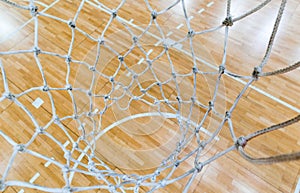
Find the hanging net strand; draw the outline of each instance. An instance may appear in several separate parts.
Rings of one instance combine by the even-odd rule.
[[[300,121],[300,115],[297,116],[289,120],[272,126],[255,132],[245,137],[241,137],[237,140],[236,144],[239,151],[242,156],[249,161],[259,164],[267,164],[281,162],[287,161],[296,160],[300,159],[300,152],[290,153],[291,154],[286,154],[275,156],[271,156],[267,158],[253,158],[247,154],[244,150],[244,148],[248,142],[255,138],[259,136],[288,126],[296,123]]]
[[[0,135],[12,148],[12,153],[8,157],[8,161],[0,179],[0,191],[4,191],[10,187],[28,188],[46,192],[75,192],[104,189],[112,193],[123,192],[154,192],[169,185],[186,179],[182,192],[187,193],[203,168],[231,151],[237,150],[243,158],[253,163],[264,164],[296,160],[300,160],[300,152],[279,155],[262,158],[255,158],[248,154],[245,149],[251,140],[257,137],[297,123],[300,119],[300,115],[287,121],[257,131],[245,136],[237,136],[233,118],[233,114],[243,96],[253,83],[264,77],[278,75],[293,71],[300,67],[300,62],[271,72],[264,72],[264,68],[269,60],[286,5],[286,0],[281,1],[265,53],[260,63],[256,66],[251,74],[244,75],[229,71],[227,54],[230,35],[230,28],[237,22],[258,12],[273,0],[267,0],[237,17],[232,16],[232,10],[231,0],[226,1],[226,17],[216,26],[199,31],[192,29],[191,19],[184,0],[177,0],[160,10],[154,9],[148,0],[144,1],[149,22],[144,28],[134,25],[121,17],[122,8],[128,4],[123,0],[113,9],[98,0],[84,0],[80,1],[75,13],[67,20],[45,12],[48,8],[40,10],[36,1],[30,0],[27,6],[8,0],[1,0],[1,3],[21,11],[28,11],[34,24],[33,33],[33,45],[30,49],[1,51],[0,66],[4,91],[0,98],[0,102],[10,101],[14,105],[21,109],[23,116],[29,119],[33,126],[29,140],[23,143],[17,141],[7,130],[0,128]],[[106,159],[97,157],[97,144],[106,133],[113,129],[134,119],[149,117],[159,117],[172,120],[172,126],[177,124],[179,133],[176,144],[172,150],[153,171],[147,174],[125,174],[112,167],[113,163]],[[9,176],[19,155],[28,155],[53,165],[61,170],[64,186],[55,187],[28,182],[24,180],[11,180]],[[21,56],[26,54],[33,56],[33,62],[39,71],[34,76],[40,77],[41,81],[38,86],[33,86],[18,93],[12,93],[13,84],[7,73],[8,65],[17,65],[4,58],[10,56]],[[201,62],[196,53],[196,37],[222,30],[224,34],[222,61],[216,66],[208,64],[210,71],[198,66]],[[58,53],[39,44],[41,18],[59,23],[66,26],[71,34],[67,49],[62,53]],[[162,15],[170,12],[175,7],[180,7],[187,30],[184,35],[176,41],[170,41],[168,34],[158,20]],[[103,14],[107,14],[108,19],[100,33],[99,37],[95,37],[83,28],[80,24],[80,17],[87,4],[92,5]],[[30,110],[21,98],[37,91],[49,98],[51,118],[46,124],[41,125],[38,118]],[[224,111],[218,109],[218,97],[221,91],[222,80],[224,76],[234,79],[243,79],[247,81],[234,100],[231,106]],[[65,78],[63,86],[54,86],[49,83],[50,77],[45,75],[48,68],[57,68],[58,64],[45,65],[44,55],[59,63],[62,59],[65,67]],[[96,46],[96,54],[88,61],[82,61],[78,60],[75,53],[76,41],[79,36],[85,36],[85,41],[93,42]],[[125,52],[116,49],[107,36],[111,30],[115,30],[115,23],[122,26],[130,40]],[[61,159],[54,159],[47,154],[40,153],[37,149],[32,147],[41,135],[58,147],[63,154]],[[215,143],[227,123],[233,144],[212,155],[205,155],[206,151],[210,151],[211,144]],[[83,84],[79,86],[72,82],[72,72],[76,65],[87,70],[91,79],[87,86]],[[198,95],[200,88],[201,76],[213,77],[214,83],[208,100],[204,102]],[[157,30],[157,34],[152,34],[153,39],[160,40],[152,44],[162,45],[162,50],[156,57],[152,58],[151,53],[143,43],[143,39],[148,37],[153,27]],[[54,92],[60,92],[69,97],[71,104],[67,110],[72,109],[72,113],[64,116],[58,113],[58,105],[65,107],[65,104],[57,104]],[[189,70],[182,72],[176,68],[175,54],[181,53],[188,56],[192,64]],[[134,61],[127,61],[136,49],[142,53],[143,62],[146,66],[142,71],[132,68]],[[126,112],[137,102],[141,106],[145,104],[156,110],[126,116]],[[78,174],[98,180],[96,185],[74,186],[74,180]],[[123,117],[113,123],[106,125],[105,119],[111,120],[110,112],[116,108]],[[62,141],[50,131],[53,127],[68,140],[72,147],[68,149]],[[212,116],[221,120],[209,131],[204,129],[205,124]],[[109,73],[104,70],[99,70],[106,60],[116,61]],[[109,89],[103,93],[96,91],[98,77],[105,82],[104,87]],[[199,120],[192,120],[196,108],[202,109],[203,114]],[[163,70],[167,78],[162,78],[156,70],[157,65],[171,70]],[[82,98],[86,99],[86,110],[81,110],[79,106]],[[142,79],[148,75],[152,77],[148,85],[143,84]],[[188,86],[182,84],[184,79],[189,79],[190,93],[185,90]],[[77,124],[75,128],[66,125],[64,121],[73,121]],[[158,63],[165,57],[168,65]],[[128,79],[121,81],[124,71]],[[107,53],[114,56],[110,59],[105,58]],[[187,43],[187,48],[180,48],[183,43]],[[183,164],[187,162],[192,163],[188,168]],[[101,100],[102,106],[98,104],[96,100]],[[123,99],[129,97],[125,105]],[[140,93],[134,92],[137,87]],[[175,173],[183,169],[183,173]],[[15,129],[13,125],[8,129]],[[152,91],[157,89],[158,93]],[[184,110],[187,106],[188,112]],[[168,91],[170,86],[172,91]]]

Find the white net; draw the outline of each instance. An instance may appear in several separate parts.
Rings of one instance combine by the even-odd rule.
[[[3,91],[0,102],[4,103],[8,101],[19,108],[21,113],[9,112],[9,117],[22,116],[29,118],[29,123],[20,123],[20,126],[9,126],[13,130],[30,125],[31,133],[20,133],[26,137],[12,135],[9,130],[0,129],[0,135],[13,149],[1,174],[0,185],[1,192],[13,186],[35,189],[48,192],[73,192],[93,190],[106,190],[110,192],[153,192],[186,178],[182,192],[187,192],[203,168],[220,157],[236,149],[242,157],[254,163],[270,163],[295,160],[300,158],[300,152],[260,158],[254,158],[245,151],[247,142],[256,137],[293,124],[300,120],[299,116],[282,123],[242,136],[237,135],[231,117],[241,98],[249,89],[251,85],[262,77],[282,74],[294,70],[300,66],[299,62],[287,67],[271,72],[262,72],[269,59],[286,4],[286,0],[281,2],[264,57],[250,75],[235,74],[227,69],[227,55],[229,32],[232,25],[264,8],[272,0],[267,0],[238,16],[233,17],[231,13],[231,0],[226,1],[226,17],[217,26],[202,30],[193,30],[190,23],[191,18],[186,7],[186,2],[182,0],[174,1],[163,8],[156,11],[155,4],[146,0],[142,2],[146,7],[149,23],[144,26],[136,26],[129,20],[123,18],[121,12],[134,4],[129,4],[124,0],[111,7],[98,0],[83,0],[76,4],[75,14],[68,15],[68,10],[62,7],[60,11],[69,16],[70,20],[58,17],[55,13],[47,12],[46,6],[41,1],[17,2],[2,0],[1,4],[7,4],[18,11],[30,14],[32,25],[30,29],[34,34],[31,47],[20,50],[11,50],[1,51],[0,65],[2,74]],[[61,185],[52,185],[27,182],[23,179],[8,179],[19,154],[26,154],[45,161],[45,165],[54,165],[61,170]],[[7,57],[24,56],[31,58],[29,65],[34,66],[36,70],[32,72],[32,81],[28,89],[18,90],[6,74],[10,65],[19,65]],[[221,64],[211,65],[198,57],[205,51],[196,39],[209,33],[222,31],[224,44]],[[53,49],[41,44],[41,22],[46,29],[46,23],[54,22],[66,27],[59,32],[47,35],[56,37],[58,45],[65,37],[64,33],[70,34],[68,49]],[[165,16],[174,8],[178,8],[185,22],[176,28],[186,27],[186,34],[179,33],[176,40],[168,38],[173,32],[158,22],[159,18]],[[79,23],[80,16],[88,4],[108,19],[102,22],[98,36],[85,29],[90,25],[87,20],[83,23]],[[225,92],[222,80],[224,76],[245,81],[245,84],[229,107],[224,102]],[[229,129],[232,140],[231,145],[216,153],[211,154],[207,153],[215,142],[219,140],[219,134],[224,128]],[[32,110],[26,96],[37,96],[48,102],[48,110],[40,111]],[[83,186],[77,185],[76,178],[78,174],[97,179],[95,184]],[[83,46],[82,50],[87,50],[85,56],[78,56],[74,48],[81,40],[93,45],[87,48]],[[56,148],[57,153],[50,153],[40,142],[51,142]],[[24,25],[7,37],[25,29]],[[155,151],[155,143],[163,144]],[[125,136],[125,141],[120,140],[117,136]],[[129,144],[136,139],[146,143],[138,142]],[[53,71],[52,78],[47,72]]]

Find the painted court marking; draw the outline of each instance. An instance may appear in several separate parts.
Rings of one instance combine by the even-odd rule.
[[[195,17],[193,16],[191,16],[187,19],[190,20],[191,20]]]
[[[70,143],[70,141],[67,141],[62,145],[66,148]]]
[[[24,193],[25,192],[24,189],[22,189],[17,193]]]
[[[29,183],[31,183],[31,184],[35,182],[40,175],[40,173],[38,172],[30,179]]]
[[[173,32],[171,30],[166,36],[168,37],[169,36],[173,34]]]
[[[44,102],[41,98],[37,97],[39,98],[36,98],[34,102],[32,104],[34,107],[38,109]]]
[[[143,64],[144,58],[141,58],[138,62],[137,64],[140,65],[142,62]]]
[[[202,7],[197,13],[201,14],[201,13],[205,11],[204,7],[203,9]]]
[[[155,42],[155,46],[158,46],[162,41],[163,40],[158,40],[156,44]]]
[[[50,166],[51,164],[50,160],[49,162],[48,160],[44,165],[46,168]],[[51,157],[52,160],[54,160],[54,157]]]
[[[175,28],[178,29],[179,29],[185,25],[181,23],[182,24],[180,24]]]
[[[153,49],[150,49],[147,53],[147,55],[150,55],[153,51]]]
[[[205,6],[210,7],[215,3],[213,2],[214,1],[210,2]]]

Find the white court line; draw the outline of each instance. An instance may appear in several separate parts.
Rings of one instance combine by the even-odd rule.
[[[210,7],[215,3],[212,1],[210,2],[205,6]]]
[[[97,107],[93,112],[93,114],[96,114],[99,110]]]
[[[134,19],[132,19],[128,22],[130,23],[133,23]]]
[[[44,165],[46,168],[50,166],[51,164],[50,160],[49,162],[48,160]],[[51,157],[52,160],[55,160],[53,159],[55,158]]]
[[[169,36],[173,34],[173,32],[171,30],[166,36],[168,37]]]
[[[204,7],[203,9],[202,7],[197,13],[201,14],[201,13],[205,11]]]
[[[120,86],[119,83],[115,88],[117,91],[120,87]]]
[[[37,110],[44,102],[41,98],[37,97],[39,98],[36,98],[35,100],[32,104]]]
[[[66,148],[70,143],[70,141],[67,141],[62,145]]]
[[[300,176],[297,184],[297,185],[295,189],[295,192],[293,193],[300,193]]]
[[[147,53],[147,55],[150,55],[153,51],[153,49],[150,49]]]
[[[255,86],[251,85],[249,87],[261,94],[269,98],[294,111],[298,113],[300,113],[300,109],[299,109],[280,99],[270,94]],[[201,58],[197,57],[195,57],[197,61],[199,61],[212,68],[217,70],[218,68],[218,67],[211,64],[205,60]],[[109,14],[111,13],[89,1],[86,1],[93,6],[94,6]],[[246,85],[246,82],[238,78],[235,78],[231,76],[228,76],[231,78],[244,85]],[[154,34],[148,32],[146,33],[158,40],[160,40],[162,39]],[[176,48],[180,51],[188,55],[189,57],[192,54],[180,48]],[[129,23],[131,25],[135,28],[141,31],[144,31],[144,29],[134,24],[131,24]],[[123,22],[127,23],[129,22],[128,21],[124,19],[119,17]],[[214,4],[211,2],[207,4]]]
[[[155,46],[158,46],[162,41],[163,40],[158,40],[155,44]]]
[[[128,72],[126,75],[128,78],[131,74],[131,72]]]
[[[193,16],[191,16],[187,19],[190,20],[191,20],[195,17]]]
[[[180,24],[175,28],[178,29],[179,29],[185,25],[182,23]]]
[[[144,60],[144,58],[141,58],[138,62],[137,64],[140,65]]]
[[[30,180],[29,183],[31,183],[31,184],[35,182],[40,175],[41,174],[37,172]]]
[[[25,192],[24,189],[22,189],[17,193],[24,193]]]

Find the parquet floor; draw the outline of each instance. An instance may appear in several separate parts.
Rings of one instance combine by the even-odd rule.
[[[152,173],[157,165],[173,151],[179,138],[178,125],[174,119],[165,119],[158,116],[141,118],[127,122],[112,129],[103,135],[97,143],[96,155],[117,172],[129,174],[133,173],[142,174]],[[245,160],[235,150],[207,165],[198,175],[188,192],[255,192],[294,193],[300,177],[300,161],[289,162],[266,165],[256,165]],[[286,74],[261,78],[250,87],[242,97],[232,116],[236,136],[242,136],[289,119],[300,113],[300,68]],[[250,75],[263,58],[281,0],[273,0],[262,10],[230,26],[228,45],[227,70],[240,75]],[[289,0],[278,33],[270,59],[264,69],[265,73],[288,66],[300,60],[300,2],[296,0]],[[34,44],[34,22],[28,11],[17,9],[0,1],[0,52],[31,49]],[[18,180],[53,187],[65,187],[65,182],[60,168],[36,157],[20,153],[16,157],[13,165],[6,180]],[[44,84],[32,53],[21,54],[0,55],[0,59],[5,69],[10,91],[15,94],[21,93],[30,88]],[[268,134],[251,141],[247,146],[247,152],[255,157],[263,157],[300,151],[300,122],[291,126]],[[35,133],[35,126],[28,116],[24,116],[24,111],[11,101],[3,100],[0,104],[0,130],[20,145],[27,143]],[[186,0],[186,5],[190,19],[191,28],[195,31],[200,31],[219,25],[224,19],[226,12],[226,1],[196,0]],[[39,15],[39,46],[41,50],[67,55],[72,35],[70,28],[65,23]],[[223,55],[224,29],[194,37],[194,46],[200,68],[204,71],[212,71],[221,64]],[[98,9],[96,1],[86,0],[75,25],[92,37],[99,38],[111,16],[102,9]],[[36,90],[17,98],[33,115],[39,125],[46,125],[52,118],[53,107],[47,93]],[[150,20],[149,12],[144,1],[128,0],[118,12],[118,16],[125,22],[136,35],[146,28]],[[181,6],[177,6],[156,18],[169,41],[177,41],[185,36],[188,30],[186,26]],[[39,58],[49,85],[54,88],[65,87],[67,67],[64,58],[41,54]],[[40,12],[68,21],[73,18],[81,1],[61,0],[41,0],[36,2]],[[223,113],[231,107],[234,101],[245,85],[245,80],[223,76],[215,109]],[[72,53],[72,60],[92,63],[98,45],[81,33],[76,32]],[[131,40],[123,25],[117,22],[112,22],[105,35],[109,45],[120,53],[125,54],[128,49]],[[120,111],[116,108],[109,109],[101,122],[103,129],[123,118],[141,112],[153,111],[146,103],[136,101],[127,111]],[[65,162],[64,153],[57,144],[46,136],[40,135],[29,148],[58,161]],[[189,41],[179,43],[179,49],[172,50],[173,65],[177,72],[186,73],[192,68],[192,60],[182,50],[189,50]],[[67,91],[52,90],[51,94],[55,103],[57,117],[64,117],[73,114],[72,101]],[[89,89],[92,78],[88,69],[74,63],[70,70],[69,82],[76,87]],[[199,101],[207,104],[212,95],[216,79],[215,75],[203,76],[198,79],[197,94]],[[226,125],[218,135],[219,140],[214,140],[208,151],[203,156],[203,160],[229,147],[234,143]],[[150,59],[158,55],[162,49],[161,43],[154,47],[152,42],[159,42],[159,31],[151,28],[142,40],[144,49],[151,52]],[[109,51],[104,49],[97,69],[112,77],[118,65],[117,58],[112,56]],[[0,135],[0,180],[3,175],[14,148]],[[136,48],[124,61],[137,72],[142,72],[147,66],[146,61],[140,61],[144,54]],[[239,15],[259,4],[260,0],[237,1],[232,1],[232,10],[233,16]],[[52,125],[46,130],[68,149],[72,149],[72,145],[63,131],[56,125]],[[154,69],[159,79],[166,80],[171,76],[168,58],[162,58]],[[89,186],[98,184],[98,180],[83,174],[75,174],[72,186]],[[74,140],[82,135],[75,120],[66,119],[61,122]],[[89,98],[81,92],[73,91],[79,112],[89,111]],[[106,95],[112,88],[111,83],[102,77],[98,77],[94,87],[95,93]],[[181,78],[179,84],[183,99],[188,99],[192,94],[192,79]],[[182,192],[188,179],[186,178],[155,192]],[[204,126],[207,131],[213,133],[221,120],[215,116],[211,116]],[[26,187],[8,186],[3,193],[41,192]],[[175,1],[148,0],[156,10],[161,10]],[[169,82],[163,91],[167,98],[176,98],[174,90],[175,84]],[[195,108],[191,117],[192,121],[199,122],[204,114],[203,108]],[[155,81],[148,72],[139,79],[146,88]],[[187,160],[178,170],[178,175],[193,167],[193,160]],[[102,4],[111,9],[117,8],[121,1],[102,0]],[[128,84],[132,78],[125,69],[121,69],[122,74],[118,78]],[[35,108],[32,104],[38,97],[44,101],[40,108]],[[100,99],[93,99],[98,109],[104,108],[104,101]],[[4,93],[3,74],[0,73],[0,93]],[[148,92],[158,97],[162,91],[154,88]],[[125,107],[130,99],[124,97],[120,102],[120,106]],[[82,120],[89,128],[93,123],[87,118]],[[183,107],[182,113],[188,117],[188,107]],[[188,152],[196,145],[193,143],[183,151]],[[172,111],[167,106],[163,106],[162,112]],[[92,190],[84,192],[109,192],[106,190]],[[73,156],[78,158],[81,152],[75,152]],[[25,5],[27,1],[14,1]],[[143,188],[140,192],[147,192],[148,188]],[[87,159],[83,157],[82,162],[86,163]],[[122,93],[115,92],[116,97]],[[139,93],[138,89],[132,93]]]

